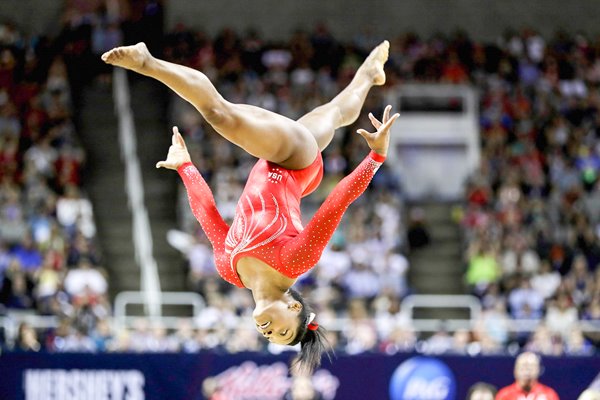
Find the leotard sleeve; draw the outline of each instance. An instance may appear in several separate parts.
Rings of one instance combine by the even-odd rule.
[[[208,185],[195,166],[191,163],[185,163],[178,168],[178,172],[185,186],[192,211],[211,243],[216,257],[224,253],[225,247],[225,241],[229,228],[217,209],[213,194]]]
[[[337,184],[302,232],[283,247],[279,256],[287,276],[296,277],[309,270],[318,262],[325,247],[338,226],[341,219],[348,206],[364,192],[375,174],[386,158],[372,151],[356,169]]]

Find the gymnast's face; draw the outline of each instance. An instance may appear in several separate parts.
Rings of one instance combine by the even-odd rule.
[[[254,318],[258,332],[273,343],[287,345],[293,341],[297,334],[299,323],[299,314],[302,310],[302,306],[300,302],[287,298],[269,303],[266,306],[256,307],[253,313]]]

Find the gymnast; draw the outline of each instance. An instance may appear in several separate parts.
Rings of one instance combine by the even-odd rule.
[[[194,106],[208,123],[222,136],[258,159],[250,174],[238,204],[232,224],[228,226],[219,213],[210,188],[192,163],[183,138],[177,127],[173,128],[172,142],[166,160],[158,162],[156,167],[176,170],[183,181],[193,213],[212,244],[217,269],[222,278],[233,285],[251,290],[256,305],[253,314],[257,330],[270,342],[291,346],[301,343],[301,349],[295,363],[300,370],[311,372],[320,364],[322,354],[327,350],[324,332],[317,322],[315,314],[293,286],[297,278],[316,264],[349,205],[364,192],[374,175],[385,159],[388,151],[390,128],[400,114],[391,115],[391,105],[385,108],[381,121],[369,114],[375,133],[360,128],[357,132],[365,139],[371,151],[355,170],[338,183],[305,227],[301,224],[300,199],[317,189],[323,175],[323,163],[321,153],[331,141],[336,129],[353,123],[358,117],[369,90],[374,86],[385,84],[384,65],[388,58],[389,42],[384,40],[366,58],[347,87],[329,102],[316,108],[296,121],[256,106],[227,102],[202,72],[153,57],[144,43],[116,48],[101,55],[104,62],[154,78],[166,85]]]

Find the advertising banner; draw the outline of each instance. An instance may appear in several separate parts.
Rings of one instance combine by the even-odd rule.
[[[196,354],[78,354],[5,353],[0,356],[0,400],[193,400],[197,399],[226,400],[282,400],[293,382],[288,370],[291,353],[276,356],[256,353],[221,354],[216,352],[204,352]],[[316,371],[312,379],[314,386],[326,400],[340,399],[441,400],[464,399],[470,386],[480,380],[501,388],[513,382],[514,357],[477,357],[455,356],[427,357],[415,354],[403,354],[391,356],[380,354],[363,354],[353,356],[339,355]],[[540,381],[554,388],[563,400],[573,400],[600,375],[600,357],[544,357]]]

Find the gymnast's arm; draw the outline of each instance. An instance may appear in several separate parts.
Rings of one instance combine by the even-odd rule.
[[[157,168],[164,168],[176,170],[179,174],[185,186],[192,211],[211,243],[216,256],[224,252],[225,241],[229,227],[223,219],[218,210],[212,192],[203,178],[195,166],[191,163],[191,159],[183,138],[175,126],[173,130],[172,142],[166,160],[157,163]]]
[[[367,188],[377,170],[386,158],[372,151],[356,169],[337,184],[302,232],[281,249],[281,259],[283,263],[294,275],[298,276],[312,268],[319,260],[323,251],[339,224],[344,213],[352,202],[358,198]]]
[[[398,117],[397,113],[390,117],[391,106],[387,106],[384,111],[383,120],[379,121],[370,113],[369,117],[376,130],[373,134],[363,129],[358,129],[357,133],[364,137],[371,150],[369,154],[354,171],[337,184],[312,219],[301,233],[282,248],[280,255],[284,265],[297,277],[313,267],[318,261],[325,247],[339,224],[344,213],[350,204],[364,192],[378,169],[386,158],[389,145],[389,135],[391,126]]]
[[[211,190],[195,166],[190,162],[180,165],[177,170],[183,182],[186,189],[191,209],[211,243],[215,252],[218,253],[224,251],[224,244],[229,228],[227,224],[223,219],[218,210]]]

